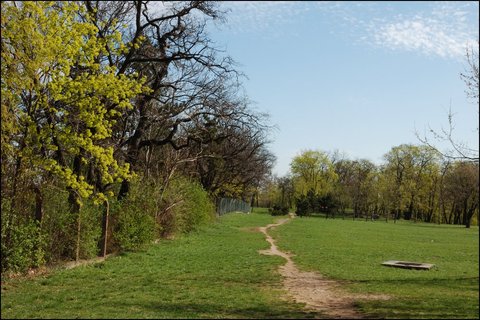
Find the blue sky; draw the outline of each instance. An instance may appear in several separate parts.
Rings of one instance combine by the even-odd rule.
[[[478,105],[466,97],[465,86],[459,75],[465,68],[465,44],[470,43],[477,46],[478,32],[478,2],[260,2],[221,2],[219,7],[229,10],[226,22],[209,28],[211,38],[238,62],[240,70],[249,77],[243,82],[248,95],[257,110],[269,113],[271,123],[278,127],[270,134],[273,141],[270,148],[277,158],[274,174],[281,175],[287,174],[292,157],[307,149],[317,149],[329,152],[336,150],[343,152],[351,159],[364,158],[380,164],[383,156],[393,147],[403,143],[419,144],[415,134],[416,130],[422,134],[430,127],[438,131],[448,127],[447,113],[450,107],[454,115],[456,139],[478,149]],[[440,148],[447,148],[439,142]]]

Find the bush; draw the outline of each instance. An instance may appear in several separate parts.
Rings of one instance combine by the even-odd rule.
[[[127,197],[121,201],[112,201],[110,204],[110,228],[113,234],[110,238],[113,241],[108,245],[108,249],[135,250],[140,249],[155,239],[158,227],[155,221],[156,214],[159,210],[158,203],[159,193],[159,188],[153,183],[132,181],[129,193]]]
[[[296,198],[296,215],[301,216],[307,216],[310,212],[310,201],[305,196],[301,196],[298,198]]]
[[[80,259],[88,259],[97,256],[99,250],[98,247],[98,243],[102,235],[102,226],[101,224],[102,220],[103,206],[93,204],[93,201],[85,201],[85,202],[80,211],[80,220],[81,224],[80,233]]]
[[[1,207],[2,211],[1,246],[2,257],[1,258],[2,265],[1,266],[2,271],[7,270],[17,272],[23,272],[32,267],[37,267],[41,265],[45,262],[45,237],[36,221],[32,220],[22,221],[15,221],[15,219],[11,219],[14,213],[10,209],[8,202],[2,199],[2,203]],[[14,225],[9,225],[8,221],[12,221]]]
[[[302,195],[298,198],[295,199],[297,209],[296,211],[297,215],[302,216],[308,215],[313,212],[317,212],[318,213],[323,212],[328,214],[336,211],[339,206],[339,201],[332,194],[320,195],[315,194],[313,190],[309,190],[306,195]]]
[[[323,196],[318,196],[317,204],[318,206],[318,212],[322,212],[329,213],[335,212],[338,208],[339,207],[339,203],[338,199],[333,196],[333,194],[329,193]]]
[[[89,200],[84,200],[79,213],[72,213],[68,198],[68,193],[61,183],[53,183],[43,188],[43,214],[41,225],[33,219],[35,204],[32,192],[21,194],[21,207],[14,212],[10,208],[11,199],[2,198],[1,205],[2,213],[1,236],[1,271],[25,271],[29,268],[39,266],[44,263],[67,259],[75,259],[78,246],[80,259],[88,259],[97,255],[102,232],[102,216],[105,209],[103,205],[95,205]],[[207,193],[199,184],[184,178],[175,178],[166,190],[154,182],[144,181],[133,181],[128,195],[123,201],[110,200],[110,211],[107,248],[109,252],[117,250],[133,250],[140,249],[160,235],[168,235],[193,231],[202,225],[213,220],[215,216],[215,208]],[[77,234],[80,221],[80,235]]]
[[[35,209],[33,203],[32,194],[29,199],[26,194],[22,194],[23,200],[28,200],[30,208],[24,201],[21,207],[14,212],[10,208],[10,199],[2,199],[2,270],[18,271],[22,272],[32,267],[37,267],[45,263],[76,258],[78,222],[80,217],[79,258],[86,259],[96,256],[98,241],[101,235],[101,207],[93,205],[90,201],[85,201],[80,211],[80,216],[76,213],[72,213],[68,199],[68,192],[63,190],[61,184],[56,185],[53,183],[48,186],[44,186],[42,190],[43,200],[43,214],[41,223],[33,219]]]
[[[273,207],[268,209],[270,214],[273,216],[287,215],[289,212],[289,208],[286,206],[274,205]]]
[[[147,212],[145,212],[136,205],[135,201],[125,201],[121,207],[121,212],[118,216],[117,222],[114,231],[113,236],[121,250],[137,250],[142,248],[146,244],[150,243],[155,237],[155,221],[153,216]]]
[[[62,259],[76,259],[76,254],[78,221],[78,217],[77,213],[72,213],[68,199],[68,192],[52,188],[48,188],[44,190],[44,216],[42,222],[42,228],[46,234],[47,248],[47,261],[54,261]],[[80,236],[79,259],[88,259],[96,256],[98,252],[98,242],[101,236],[101,221],[103,206],[94,205],[91,200],[84,200],[83,205],[80,210]]]
[[[187,233],[196,230],[198,227],[214,220],[215,216],[215,207],[208,194],[198,183],[183,177],[178,177],[172,180],[165,193],[166,208],[170,208],[163,212],[161,219],[162,235],[169,236],[175,233]]]
[[[156,236],[169,237],[179,233],[187,233],[195,230],[200,226],[213,220],[215,216],[215,208],[206,191],[197,183],[182,177],[175,177],[162,193],[162,187],[153,182],[145,181],[133,181],[127,198],[120,202],[111,202],[111,222],[114,242],[111,246],[124,250],[135,250],[154,240]]]
[[[47,256],[47,260],[48,262],[60,260],[66,258],[70,259],[75,258],[76,230],[76,220],[74,214],[71,213],[68,201],[68,192],[47,188],[44,192],[44,214],[42,224],[42,228],[46,234]]]

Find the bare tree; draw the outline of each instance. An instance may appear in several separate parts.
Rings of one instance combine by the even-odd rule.
[[[479,102],[479,55],[478,48],[480,44],[477,39],[477,49],[472,46],[467,46],[466,51],[466,55],[467,65],[464,72],[463,71],[460,75],[467,87],[466,92],[467,96],[475,101],[478,106]]]
[[[116,67],[119,75],[135,72],[146,79],[146,85],[149,90],[136,98],[133,109],[125,113],[115,129],[116,153],[122,158],[135,170],[139,169],[143,152],[148,152],[150,158],[154,152],[162,152],[164,145],[177,150],[190,147],[194,144],[205,144],[225,139],[224,131],[214,129],[225,119],[230,118],[236,120],[249,116],[235,110],[237,93],[241,88],[239,81],[240,73],[235,70],[233,60],[214,47],[206,32],[206,26],[209,20],[222,18],[223,12],[217,9],[216,3],[205,1],[166,2],[130,1],[113,2],[85,1],[88,13],[88,19],[93,20],[99,29],[98,36],[103,37],[119,30],[128,41],[127,50],[120,54],[110,54],[105,57],[104,62]],[[129,189],[129,182],[124,180],[118,197],[124,197]]]
[[[455,138],[454,133],[455,126],[454,117],[450,105],[450,109],[448,115],[448,128],[443,128],[438,132],[431,128],[428,129],[431,135],[430,139],[425,133],[422,137],[417,131],[416,134],[417,138],[424,144],[436,150],[443,155],[443,156],[452,160],[461,160],[466,161],[479,162],[479,152],[478,148],[472,148],[467,144]],[[479,103],[479,63],[478,46],[479,42],[477,40],[477,47],[471,46],[467,46],[466,51],[466,58],[467,64],[464,72],[460,73],[460,77],[466,84],[466,95],[475,102],[478,109]],[[431,137],[436,141],[446,142],[451,146],[451,150],[441,152],[435,145]],[[477,108],[477,118],[479,111]],[[479,130],[477,125],[477,135]]]
[[[275,159],[267,148],[269,143],[267,137],[268,127],[264,122],[264,115],[248,111],[250,115],[237,120],[232,119],[217,129],[225,138],[208,145],[204,146],[204,154],[209,156],[199,158],[195,163],[196,166],[194,170],[204,188],[214,195],[220,197],[224,196],[239,197],[246,201],[253,195],[263,179],[269,174]],[[245,107],[239,106],[235,109],[247,111]]]

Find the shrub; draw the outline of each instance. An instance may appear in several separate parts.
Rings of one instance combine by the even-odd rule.
[[[318,208],[318,212],[322,212],[329,213],[335,212],[338,209],[339,205],[339,201],[333,194],[329,193],[323,196],[318,196],[317,202]]]
[[[42,224],[42,228],[46,234],[47,256],[47,262],[55,261],[66,258],[75,258],[76,228],[76,221],[75,216],[71,213],[68,201],[68,192],[47,188],[44,192],[44,214]]]
[[[135,250],[152,241],[156,236],[169,237],[178,233],[187,233],[195,230],[200,226],[214,219],[215,215],[215,208],[206,191],[197,183],[183,177],[175,177],[164,191],[160,186],[151,181],[133,181],[127,198],[119,202],[111,202],[111,220],[114,241],[112,245],[122,250]]]
[[[44,245],[44,237],[41,233],[40,229],[35,221],[29,221],[28,223],[22,224],[12,227],[11,234],[11,244],[8,248],[4,247],[4,243],[2,238],[2,254],[5,258],[5,265],[1,268],[6,270],[23,272],[32,267],[37,267],[41,265],[45,262],[44,258],[45,254]]]
[[[290,209],[286,206],[274,205],[273,207],[268,209],[270,214],[273,216],[277,216],[284,215],[288,214],[289,210]]]
[[[98,242],[103,234],[101,234],[102,230],[101,224],[102,218],[102,213],[103,207],[98,205],[93,204],[93,201],[85,201],[85,202],[80,211],[80,259],[86,259],[91,258],[97,256],[98,252]],[[76,236],[76,230],[75,233]]]
[[[310,212],[310,201],[305,196],[301,196],[298,198],[296,198],[296,215],[301,216],[305,216],[309,214]]]
[[[63,259],[76,259],[76,254],[78,223],[78,214],[72,213],[68,199],[68,192],[59,190],[55,188],[46,188],[44,192],[44,216],[42,222],[42,228],[46,234],[47,248],[47,261],[53,261]],[[92,201],[88,200],[84,200],[83,205],[80,210],[80,234],[79,259],[88,259],[96,256],[98,252],[98,242],[101,236],[101,224],[102,206],[94,205]]]
[[[162,231],[163,236],[168,236],[174,233],[187,233],[197,229],[200,226],[212,221],[215,217],[215,207],[208,194],[198,183],[183,177],[176,177],[170,184],[167,189],[165,195],[165,205],[168,210],[164,210],[161,217]]]
[[[297,209],[296,211],[297,215],[302,216],[308,215],[313,212],[323,212],[328,214],[334,212],[338,209],[339,205],[338,199],[334,197],[331,193],[325,195],[321,195],[315,194],[313,190],[309,190],[306,195],[302,195],[298,198],[296,198],[296,205]]]
[[[32,267],[37,267],[41,265],[45,262],[45,237],[36,221],[32,220],[20,221],[16,221],[10,216],[15,214],[10,209],[8,202],[2,200],[1,208],[2,210],[1,247],[2,257],[1,259],[2,263],[1,267],[2,271],[7,270],[17,272],[23,272]],[[14,225],[9,225],[8,221],[13,221]],[[7,231],[10,234],[7,236]]]
[[[131,202],[125,201],[121,207],[121,213],[119,213],[115,229],[114,230],[113,236],[120,248],[124,250],[137,250],[142,248],[146,244],[152,241],[155,237],[155,221],[152,215],[138,207],[134,201]]]
[[[137,250],[154,240],[157,233],[157,226],[155,220],[155,216],[159,209],[158,204],[159,192],[159,188],[153,183],[133,181],[128,195],[123,201],[112,201],[110,204],[110,224],[113,234],[110,238],[114,241],[107,246],[111,249],[132,250]]]

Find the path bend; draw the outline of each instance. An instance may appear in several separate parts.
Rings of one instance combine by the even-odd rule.
[[[276,255],[286,259],[286,263],[279,267],[279,272],[284,278],[283,283],[284,287],[288,293],[296,302],[305,304],[307,309],[322,313],[331,318],[344,319],[360,319],[364,317],[354,308],[355,296],[346,293],[342,291],[338,282],[333,280],[327,279],[315,272],[306,272],[300,271],[291,258],[291,255],[278,249],[273,238],[269,235],[268,230],[281,225],[291,220],[295,216],[291,213],[289,218],[280,219],[277,223],[267,225],[257,229],[266,236],[266,240],[270,243],[270,248],[266,250],[260,250],[259,253],[267,255]]]

